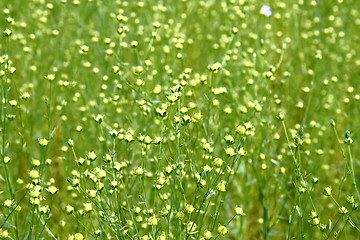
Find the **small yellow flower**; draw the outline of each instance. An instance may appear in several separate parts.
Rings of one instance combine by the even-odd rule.
[[[49,212],[50,211],[49,206],[46,205],[44,206],[39,207],[39,211],[41,214],[45,214]]]
[[[162,90],[162,86],[160,85],[156,85],[153,90],[154,95],[155,94],[159,94]]]
[[[247,153],[242,147],[238,150],[238,154],[241,156],[245,156]]]
[[[213,64],[210,64],[208,67],[209,70],[213,72],[217,72],[222,66],[222,64],[218,62],[217,62]]]
[[[42,187],[37,185],[38,186],[33,187],[35,188],[30,189],[29,193],[30,197],[34,198],[38,198],[40,195],[40,193],[42,189]]]
[[[52,185],[48,187],[47,190],[49,193],[53,195],[54,194],[58,191],[58,187],[57,189],[56,187]]]
[[[152,226],[156,226],[158,223],[158,219],[154,216],[152,216],[148,218],[148,224]]]
[[[146,144],[150,144],[152,142],[152,138],[149,136],[145,136],[143,142]]]
[[[227,234],[228,232],[227,228],[225,226],[221,225],[220,225],[217,230],[218,233],[223,236]]]
[[[185,209],[186,212],[190,213],[194,212],[195,209],[193,205],[189,204],[186,204]]]
[[[0,239],[4,239],[8,238],[9,235],[7,230],[2,230],[4,229],[0,228]]]
[[[135,219],[135,221],[139,223],[143,221],[143,217],[141,216],[136,216]]]
[[[263,108],[262,107],[260,104],[256,104],[255,107],[254,107],[257,112],[261,112]]]
[[[88,197],[93,198],[95,198],[97,193],[97,191],[93,189],[89,190],[87,190],[87,193]]]
[[[181,94],[178,92],[174,92],[176,93],[172,93],[167,96],[168,101],[172,103],[176,102],[180,97]]]
[[[232,111],[231,107],[226,107],[223,109],[224,113],[229,114],[233,113],[232,112]]]
[[[208,172],[209,172],[213,169],[208,165],[206,165],[203,167],[203,171]]]
[[[100,114],[98,114],[95,116],[94,117],[95,122],[99,123],[103,122],[104,118],[104,115]]]
[[[93,210],[92,205],[91,203],[83,203],[84,208],[83,209],[84,212],[87,213]]]
[[[233,144],[235,141],[233,137],[234,136],[232,136],[228,134],[224,137],[225,142],[228,144]]]
[[[195,223],[191,221],[189,221],[188,223],[187,221],[186,227],[186,231],[189,233],[195,232],[197,227],[196,223]]]
[[[40,146],[44,147],[48,145],[49,141],[47,139],[43,138],[41,139],[39,139],[38,142]]]
[[[29,99],[30,98],[30,94],[27,92],[23,92],[25,93],[22,93],[20,97],[25,100]]]
[[[176,218],[180,220],[183,220],[185,216],[186,215],[182,212],[177,212],[175,215]]]
[[[213,164],[217,167],[221,167],[223,165],[224,161],[223,160],[219,158],[215,158],[213,163],[215,163]],[[209,165],[208,168],[210,168]]]
[[[3,33],[4,33],[5,36],[9,36],[12,35],[12,31],[10,29],[6,28]]]
[[[91,161],[94,161],[97,157],[96,153],[94,152],[90,152],[87,154],[87,158]]]
[[[311,225],[316,226],[320,224],[320,221],[318,217],[316,217],[310,220]]]
[[[229,156],[231,157],[235,155],[236,154],[234,149],[232,147],[228,147],[225,149],[225,153]]]
[[[14,201],[9,199],[6,199],[3,204],[5,207],[10,208],[14,203]]]
[[[68,142],[67,142],[70,147],[73,147],[74,145],[74,140],[72,139],[68,139]]]
[[[144,81],[142,79],[138,78],[139,79],[136,79],[135,83],[137,86],[141,86],[144,85]]]
[[[157,29],[161,27],[161,22],[160,24],[157,20],[156,22],[153,22],[153,25],[155,29]]]
[[[246,215],[241,207],[236,207],[234,210],[235,214],[238,215]]]
[[[55,78],[55,74],[49,74],[45,76],[46,79],[50,81],[53,81]]]
[[[41,161],[37,159],[33,159],[31,162],[32,165],[36,167],[41,165]]]
[[[214,99],[212,102],[213,106],[217,107],[217,105],[218,107],[220,103],[218,99]]]
[[[10,162],[11,160],[12,159],[8,156],[5,156],[4,159],[4,163],[6,164]]]
[[[141,66],[135,66],[134,68],[133,66],[133,70],[136,75],[137,75],[141,74],[144,70],[145,69]]]
[[[338,208],[338,213],[344,215],[348,213],[348,209],[346,207],[342,206]]]
[[[107,174],[105,170],[97,168],[96,171],[96,177],[100,179],[104,178],[104,176],[105,178]]]
[[[346,200],[349,204],[353,204],[355,201],[354,197],[352,196],[348,196],[347,195]]]
[[[142,175],[144,173],[144,169],[140,167],[136,167],[138,168],[135,168],[134,173],[137,175]]]
[[[138,46],[138,42],[136,41],[131,41],[130,46],[134,48]]]
[[[236,128],[236,132],[241,135],[244,135],[246,133],[246,129],[244,125],[240,125]]]
[[[141,237],[141,240],[150,240],[150,237],[147,235],[145,235]]]
[[[81,45],[80,48],[80,54],[84,54],[88,52],[89,51],[89,47],[86,45]]]
[[[216,185],[216,189],[221,192],[225,192],[226,190],[226,181],[224,180],[222,180]]]
[[[30,204],[33,205],[39,205],[40,203],[40,199],[38,198],[30,198]]]
[[[205,239],[209,239],[212,238],[213,235],[212,234],[209,230],[205,230],[203,236]]]
[[[37,170],[31,170],[29,173],[29,177],[33,179],[39,178],[39,171]]]
[[[161,176],[157,178],[156,183],[160,185],[163,185],[166,181],[167,180],[163,177]]]
[[[66,205],[65,208],[65,212],[69,215],[73,213],[74,211],[74,207],[70,205]]]
[[[80,233],[76,233],[74,236],[74,240],[83,240],[84,238],[84,236]]]
[[[332,192],[332,188],[330,187],[326,187],[323,192],[324,195],[327,196],[331,196]]]
[[[240,106],[239,106],[238,110],[242,113],[247,113],[248,111],[246,106],[242,105]]]
[[[9,103],[11,107],[13,107],[17,106],[18,103],[17,100],[10,100]]]
[[[184,125],[191,122],[191,120],[192,120],[190,116],[186,114],[186,116],[185,114],[182,118],[182,124]]]

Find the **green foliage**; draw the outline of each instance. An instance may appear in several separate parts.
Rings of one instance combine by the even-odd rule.
[[[174,240],[239,239],[356,239],[360,231],[360,220],[358,211],[360,162],[359,133],[360,126],[359,57],[360,6],[356,0],[266,1],[246,0],[204,1],[42,0],[0,0],[0,77],[1,83],[0,124],[0,239],[67,239],[71,240],[94,239]]]

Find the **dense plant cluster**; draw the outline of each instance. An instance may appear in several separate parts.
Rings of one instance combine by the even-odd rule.
[[[142,1],[108,0],[0,0],[0,77],[1,83],[0,124],[0,239],[132,239],[136,240],[279,239],[357,239],[360,234],[359,200],[360,166],[359,134],[360,122],[359,56],[360,6],[357,0],[291,0],[273,1],[241,0],[184,0]]]

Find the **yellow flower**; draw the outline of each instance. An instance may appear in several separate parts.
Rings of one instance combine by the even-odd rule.
[[[65,208],[65,212],[70,215],[71,214],[73,213],[74,209],[75,208],[70,205],[66,205]]]
[[[212,238],[213,235],[212,234],[209,230],[205,230],[203,236],[205,239],[209,239]]]
[[[227,228],[225,226],[221,225],[220,225],[217,230],[218,233],[223,236],[227,234],[228,232]]]
[[[143,72],[144,68],[141,66],[137,66],[133,67],[133,70],[136,75],[141,74]]]
[[[85,209],[83,209],[85,213],[87,213],[91,211],[92,211],[92,204],[90,203],[85,203],[83,204],[84,208]]]
[[[76,233],[74,236],[74,240],[83,240],[84,238],[84,236],[80,233]]]
[[[10,199],[6,199],[3,204],[4,206],[9,208],[13,205],[14,201]]]
[[[226,181],[224,180],[222,180],[217,184],[216,189],[221,192],[225,192],[226,190]]]
[[[332,194],[332,188],[330,187],[326,187],[323,192],[324,195],[329,196]]]
[[[47,74],[49,75],[45,76],[46,79],[50,81],[53,81],[55,78],[55,74]]]
[[[10,29],[6,28],[3,33],[4,33],[5,36],[9,36],[13,33],[12,32]]]
[[[33,179],[40,177],[39,176],[39,171],[37,170],[31,170],[29,173],[29,177]]]
[[[152,226],[156,226],[158,223],[158,219],[154,216],[152,216],[148,218],[148,224]]]
[[[96,153],[94,152],[90,152],[87,154],[87,158],[92,161],[94,161],[97,157]]]
[[[234,210],[235,214],[238,215],[246,215],[241,207],[236,207]]]
[[[227,147],[225,150],[226,154],[231,157],[235,155],[235,150],[231,147]]]
[[[213,164],[217,167],[221,167],[223,164],[223,160],[219,158],[215,158],[213,163],[215,163]],[[209,165],[207,169],[211,168],[209,167]]]
[[[188,233],[190,233],[195,232],[197,227],[196,223],[195,223],[191,221],[189,221],[186,226],[186,229]]]
[[[0,239],[3,239],[8,238],[9,235],[7,230],[2,230],[4,229],[0,228]]]
[[[186,212],[191,213],[195,210],[194,206],[190,204],[186,204],[185,209]]]
[[[139,167],[137,167],[136,169],[135,167],[134,173],[137,175],[142,175],[144,172],[143,168]]]
[[[47,189],[47,191],[51,194],[55,194],[58,190],[55,186],[51,185],[53,186],[49,186]]]
[[[49,142],[48,141],[47,139],[43,138],[38,140],[39,145],[43,147],[47,146]]]

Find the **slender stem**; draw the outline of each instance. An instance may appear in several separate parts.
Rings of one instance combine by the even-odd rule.
[[[350,145],[347,145],[347,147],[350,163],[351,172],[353,181],[353,184],[355,188],[356,194],[357,192],[358,199],[360,199],[360,195],[357,185],[355,175],[353,163],[354,160],[353,160],[351,152],[351,148]]]
[[[298,179],[300,179],[300,183],[306,183],[305,179],[303,177],[302,172],[299,165],[294,152],[292,149],[292,147],[290,141],[285,124],[284,120],[281,120],[284,132],[285,132],[285,134],[289,149],[293,158],[297,173],[297,175],[296,180],[297,178],[296,184],[297,182],[296,186],[298,186]],[[317,212],[314,202],[311,195],[310,191],[306,190],[308,191],[306,191],[309,197],[310,202],[314,211]],[[318,225],[318,229],[320,230],[320,228]],[[323,234],[322,236],[324,237]],[[296,190],[297,192],[297,189]]]

